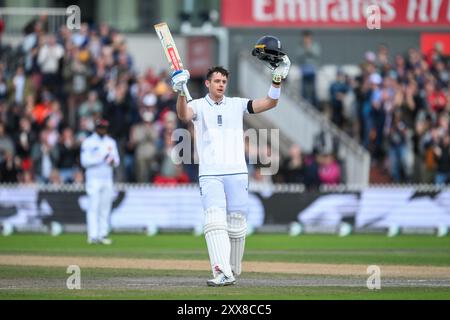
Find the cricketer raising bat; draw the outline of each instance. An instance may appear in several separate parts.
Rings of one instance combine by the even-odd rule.
[[[181,70],[183,69],[183,65],[174,41],[167,23],[164,22],[154,25],[155,30],[160,40],[165,54],[169,62],[171,69],[175,71]],[[186,83],[183,86],[183,91],[189,103],[192,99],[192,98],[189,92]]]

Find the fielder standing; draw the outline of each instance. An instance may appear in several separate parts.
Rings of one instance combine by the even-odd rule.
[[[205,97],[187,102],[183,90],[183,86],[190,78],[189,72],[185,70],[175,72],[172,76],[173,89],[179,93],[176,106],[178,118],[183,121],[193,121],[196,137],[196,146],[199,158],[199,179],[200,191],[205,217],[204,231],[213,275],[212,279],[207,281],[207,286],[222,286],[235,284],[235,276],[240,275],[247,228],[246,218],[248,206],[248,172],[245,159],[243,121],[244,113],[256,114],[272,109],[277,105],[280,94],[281,81],[287,77],[290,66],[290,60],[281,50],[281,43],[276,37],[266,36],[259,40],[255,47],[253,54],[261,60],[272,63],[272,81],[266,97],[253,100],[235,97],[231,98],[224,95],[228,82],[229,72],[222,67],[214,67],[208,70],[206,77],[205,84],[208,89],[208,93]]]
[[[108,121],[99,118],[96,122],[95,132],[83,141],[81,148],[81,164],[85,170],[86,189],[89,199],[87,214],[88,244],[103,244],[108,245],[112,243],[112,240],[108,238],[109,230],[109,218],[111,210],[113,195],[113,168],[118,166],[120,162],[119,154],[115,140],[107,135],[107,130],[109,125]]]

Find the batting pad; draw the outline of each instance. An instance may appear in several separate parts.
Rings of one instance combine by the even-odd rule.
[[[231,248],[230,257],[230,261],[231,267],[233,271],[236,276],[240,275],[242,271],[242,262],[245,246],[245,240],[247,229],[247,224],[246,219],[244,214],[240,212],[232,212],[227,216],[228,228],[228,233],[230,240]]]
[[[207,244],[213,276],[216,277],[217,273],[216,266],[228,277],[233,275],[232,274],[230,263],[230,254],[231,248],[230,241],[227,229],[226,211],[218,207],[209,207],[205,212],[205,228],[204,226],[205,237]]]

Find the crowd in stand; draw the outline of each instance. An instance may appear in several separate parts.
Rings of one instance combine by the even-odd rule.
[[[48,33],[46,17],[40,17],[30,22],[24,29],[23,39],[16,48],[1,42],[0,53],[0,182],[23,183],[83,183],[83,174],[79,159],[81,142],[94,130],[95,120],[102,117],[110,122],[109,134],[116,140],[123,160],[115,179],[120,182],[151,182],[159,184],[197,182],[197,165],[177,165],[170,159],[170,152],[175,143],[170,136],[177,127],[187,126],[179,122],[175,112],[176,96],[170,86],[168,76],[164,71],[157,75],[150,69],[142,73],[135,69],[124,35],[104,23],[97,27],[82,24],[80,30],[71,31],[65,25],[55,34]],[[450,176],[449,139],[450,85],[449,80],[450,68],[438,45],[431,53],[423,54],[412,48],[405,55],[391,56],[387,47],[381,46],[378,53],[368,52],[361,66],[361,75],[353,79],[340,71],[330,88],[331,120],[355,137],[369,150],[376,165],[388,168],[393,182],[448,182]],[[343,182],[343,167],[336,155],[336,144],[322,133],[316,137],[314,152],[305,156],[299,146],[293,145],[286,159],[281,159],[279,173],[271,177],[261,177],[260,166],[250,166],[251,179],[257,181],[304,183],[309,187]],[[314,82],[320,49],[312,40],[311,33],[305,33],[305,46],[302,50],[304,74],[302,81],[307,82],[303,95],[315,102]],[[343,111],[349,102],[353,108],[350,117]]]
[[[321,52],[319,43],[315,41],[311,32],[305,30],[297,57],[301,75],[301,96],[315,107],[329,116],[330,120],[362,144],[370,153],[373,167],[379,172],[386,172],[389,178],[384,182],[407,183],[433,183],[440,185],[450,182],[450,57],[443,54],[443,43],[437,42],[432,50],[423,53],[412,47],[405,52],[391,53],[387,46],[380,45],[377,52],[368,51],[360,65],[360,74],[355,77],[348,76],[342,69],[338,69],[336,78],[329,87],[329,101],[319,101],[316,94],[317,76],[319,68]],[[274,177],[275,181],[304,183],[308,187],[345,182],[342,163],[344,159],[339,159],[337,155],[338,146],[335,141],[324,141],[325,133],[319,133],[312,154],[303,154],[299,146],[293,145],[287,158],[282,162],[280,174]]]
[[[410,182],[443,184],[450,181],[449,125],[450,117],[450,62],[449,57],[444,56],[441,43],[437,42],[433,50],[423,53],[413,48],[404,53],[392,54],[386,46],[381,45],[377,53],[368,51],[361,66],[361,74],[355,78],[348,77],[340,70],[330,88],[330,104],[332,121],[358,139],[371,155],[373,164],[389,172],[391,180],[395,182]],[[352,112],[343,112],[347,104]]]
[[[80,30],[71,31],[64,25],[55,35],[48,31],[46,17],[42,16],[33,20],[24,27],[22,40],[16,48],[2,42],[0,50],[0,183],[42,183],[46,184],[83,183],[84,177],[79,158],[81,142],[94,130],[95,119],[106,118],[110,124],[109,134],[117,141],[122,161],[116,175],[116,181],[164,184],[197,182],[198,167],[194,164],[177,165],[171,160],[170,153],[176,142],[171,139],[172,131],[181,126],[192,132],[192,127],[179,122],[175,112],[176,96],[170,86],[168,75],[163,72],[156,74],[150,69],[144,72],[135,69],[124,35],[104,23],[97,27],[82,23]],[[309,186],[317,186],[322,183],[337,183],[341,181],[340,167],[330,153],[322,153],[317,157],[303,157],[300,149],[295,146],[291,150],[289,159],[281,161],[279,173],[274,176],[261,175],[262,166],[249,164],[250,180],[255,181],[286,182],[305,183]],[[324,145],[319,141],[317,145],[320,150]]]
[[[273,177],[274,182],[289,183],[300,183],[311,189],[317,188],[321,185],[335,185],[341,183],[345,183],[345,175],[343,163],[343,159],[338,159],[338,151],[339,145],[332,137],[324,132],[320,132],[314,139],[313,149],[311,153],[305,154],[299,145],[292,145],[286,158],[281,161],[279,173]],[[301,90],[300,95],[313,106],[318,107],[319,101],[316,92],[317,75],[320,63],[321,49],[319,42],[315,41],[313,35],[310,31],[307,30],[302,33],[302,40],[298,48],[298,52],[291,55],[299,65],[301,77]]]
[[[123,34],[103,23],[96,27],[81,24],[80,30],[71,31],[64,25],[55,35],[47,31],[47,21],[44,16],[30,22],[24,29],[24,37],[16,48],[2,42],[0,66],[0,181],[14,183],[83,183],[83,174],[79,159],[81,142],[94,130],[95,120],[102,117],[110,122],[109,134],[117,141],[123,162],[117,173],[117,182],[132,182],[181,183],[197,180],[195,166],[179,166],[170,161],[171,134],[178,125],[175,109],[176,98],[165,73],[155,74],[150,70],[140,73],[136,71]]]

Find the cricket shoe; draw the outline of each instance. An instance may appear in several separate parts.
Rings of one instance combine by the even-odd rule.
[[[228,277],[223,273],[221,271],[216,277],[207,281],[207,285],[213,287],[219,287],[223,286],[234,285],[236,282],[236,280],[234,276],[232,275]]]
[[[111,245],[112,243],[112,239],[108,238],[102,238],[99,240],[98,241],[99,244],[107,245]]]
[[[87,243],[90,244],[99,244],[99,240],[97,239],[88,239]]]

